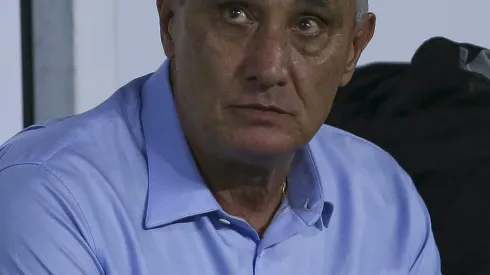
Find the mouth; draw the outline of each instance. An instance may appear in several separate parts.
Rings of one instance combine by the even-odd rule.
[[[268,113],[287,114],[291,115],[290,113],[274,105],[270,105],[253,103],[254,104],[250,104],[232,105],[231,107],[239,109],[254,111]]]

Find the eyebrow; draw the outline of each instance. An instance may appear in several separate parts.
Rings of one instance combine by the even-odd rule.
[[[343,17],[339,1],[346,1],[350,0],[340,0],[338,1],[334,0],[293,0],[292,4],[305,9],[316,9],[320,12],[326,16],[330,17],[330,22],[339,22],[339,23],[343,21]]]

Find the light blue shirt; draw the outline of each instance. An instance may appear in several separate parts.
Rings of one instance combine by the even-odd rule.
[[[407,175],[388,154],[366,141],[335,128],[323,126],[307,146],[297,152],[289,179],[288,197],[262,238],[242,219],[228,215],[220,207],[201,178],[185,140],[177,117],[168,78],[168,65],[167,61],[156,73],[135,80],[119,90],[108,100],[89,112],[28,128],[0,148],[0,274],[121,275],[203,275],[398,275],[407,274],[427,275],[440,274],[439,256],[431,231],[430,219],[425,206]]]

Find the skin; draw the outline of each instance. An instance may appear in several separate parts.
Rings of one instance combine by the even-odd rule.
[[[354,26],[356,0],[243,0],[239,1],[217,0],[157,0],[160,19],[162,41],[166,55],[171,61],[171,80],[177,110],[182,127],[202,175],[216,199],[227,213],[244,218],[260,235],[264,233],[280,203],[282,182],[287,177],[295,151],[308,143],[324,122],[329,112],[338,88],[349,82],[361,53],[372,37],[375,29],[375,16],[369,13],[360,24]]]

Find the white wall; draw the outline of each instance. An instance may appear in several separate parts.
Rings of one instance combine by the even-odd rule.
[[[154,0],[73,0],[75,31],[75,109],[77,113],[85,111],[95,106],[111,95],[116,89],[133,79],[156,70],[165,58],[160,42],[158,16]]]
[[[0,0],[0,94],[0,144],[22,129],[23,124],[22,103],[22,77],[21,54],[21,38],[20,15],[20,4],[19,0]]]
[[[76,111],[81,112],[94,106],[109,96],[120,86],[132,79],[155,70],[164,59],[159,36],[158,18],[154,0],[74,0],[75,25]],[[377,61],[409,61],[419,45],[428,38],[435,36],[445,36],[453,40],[470,42],[490,47],[490,37],[488,27],[484,25],[490,10],[490,0],[473,0],[469,1],[453,0],[412,0],[408,1],[380,0],[371,0],[371,8],[378,16],[378,28],[374,39],[361,58],[361,64]]]
[[[409,61],[418,47],[427,39],[436,36],[443,36],[456,41],[469,42],[490,48],[490,29],[487,24],[490,13],[490,0],[473,0],[469,1],[455,0],[412,0],[408,1],[392,0],[370,0],[371,10],[378,15],[378,25],[375,36],[360,60],[361,64],[377,61]]]
[[[165,58],[160,38],[159,20],[156,5],[156,0],[116,0],[118,4],[117,7],[117,30],[118,76],[118,84],[124,84],[138,76],[152,72],[158,68]]]

